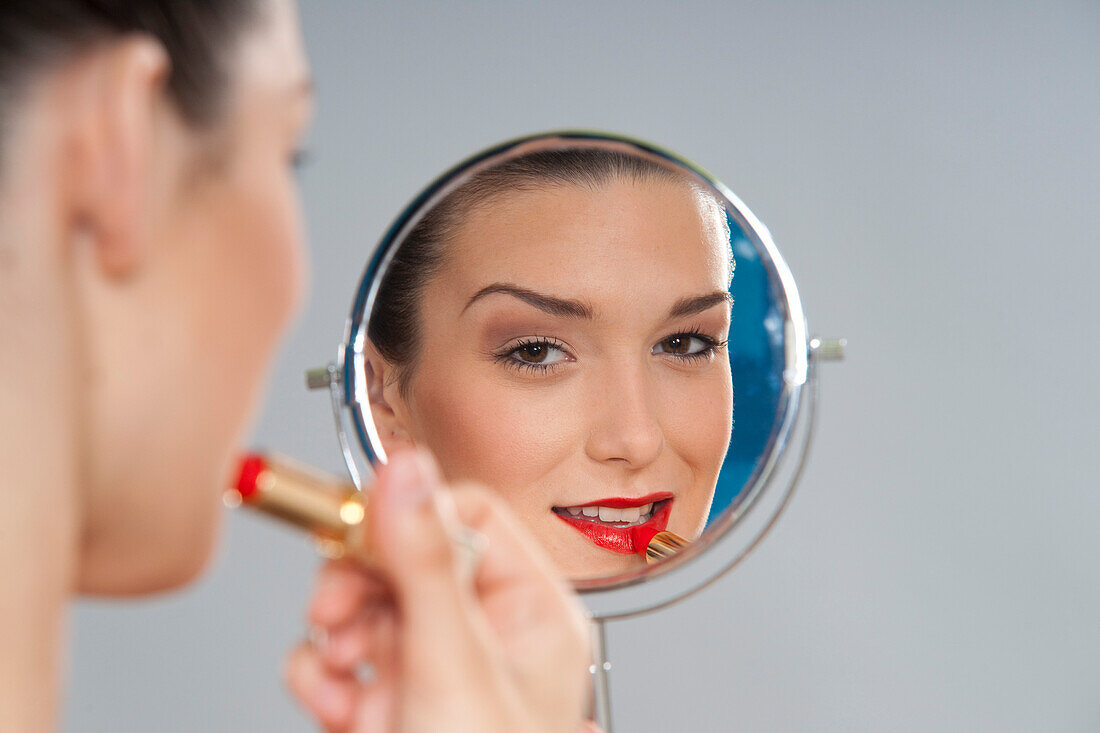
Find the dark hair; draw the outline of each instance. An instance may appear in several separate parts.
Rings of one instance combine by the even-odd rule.
[[[225,91],[228,85],[227,53],[240,31],[255,19],[258,0],[0,0],[0,141],[6,139],[6,129],[11,112],[35,73],[65,60],[97,43],[129,34],[148,34],[159,40],[165,47],[172,63],[168,87],[184,118],[195,126],[202,126],[217,118],[224,107]]]
[[[529,153],[478,172],[429,210],[399,245],[380,285],[369,322],[368,336],[380,355],[395,368],[402,394],[407,395],[410,375],[420,351],[420,303],[427,283],[441,268],[445,255],[445,244],[455,236],[468,214],[509,193],[537,191],[556,186],[574,186],[596,190],[617,179],[632,182],[651,180],[698,185],[676,169],[639,156],[614,150],[586,147],[559,149]]]

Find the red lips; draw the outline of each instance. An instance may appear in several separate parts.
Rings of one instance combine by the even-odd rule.
[[[596,545],[620,554],[635,554],[639,551],[635,546],[634,535],[651,537],[657,533],[666,529],[671,511],[672,495],[666,491],[635,499],[615,498],[602,500],[574,506],[602,506],[619,509],[643,506],[645,504],[663,502],[660,508],[654,506],[654,512],[650,519],[642,524],[623,527],[617,527],[580,516],[573,516],[566,512],[554,512],[558,517],[582,534]],[[641,553],[646,549],[642,546]]]
[[[604,506],[618,509],[640,507],[650,503],[655,503],[663,500],[672,498],[672,494],[668,492],[657,492],[638,498],[626,498],[616,497],[603,499],[583,504],[570,505],[579,507],[594,506]]]

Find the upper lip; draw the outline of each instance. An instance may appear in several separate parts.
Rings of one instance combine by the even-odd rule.
[[[580,504],[563,504],[557,506],[566,507],[577,507],[600,506],[617,509],[640,507],[647,504],[651,504],[660,501],[673,498],[672,492],[655,492],[638,498],[612,497]]]

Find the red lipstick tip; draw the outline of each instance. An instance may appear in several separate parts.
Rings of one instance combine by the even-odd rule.
[[[261,454],[246,454],[241,459],[236,488],[242,499],[247,502],[254,497],[258,490],[257,483],[260,475],[267,469],[266,459]]]
[[[631,530],[631,536],[635,554],[645,558],[649,544],[653,538],[660,530],[646,524],[634,526]]]

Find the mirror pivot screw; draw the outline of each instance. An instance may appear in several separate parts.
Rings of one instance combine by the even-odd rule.
[[[847,344],[847,339],[841,338],[824,339],[815,337],[810,340],[809,347],[812,356],[818,361],[842,361],[845,357],[845,351]]]
[[[313,390],[329,388],[334,383],[341,383],[340,374],[333,364],[329,364],[328,366],[307,370],[305,375],[307,389]]]

